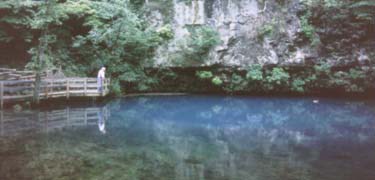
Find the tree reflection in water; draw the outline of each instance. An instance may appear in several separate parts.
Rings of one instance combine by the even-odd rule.
[[[275,98],[200,96],[169,96],[165,97],[142,97],[118,99],[113,101],[106,106],[111,115],[105,122],[106,136],[101,136],[96,127],[84,126],[54,131],[47,135],[43,133],[34,134],[30,137],[19,136],[9,140],[2,140],[0,159],[2,163],[15,148],[21,151],[14,158],[27,164],[10,163],[11,175],[7,168],[1,168],[0,176],[7,178],[37,177],[41,179],[60,179],[65,177],[69,179],[213,179],[265,179],[269,180],[288,179],[326,179],[331,180],[372,179],[375,175],[372,171],[375,166],[374,142],[375,132],[375,114],[373,104],[366,102],[322,99],[319,104],[312,103],[312,99],[290,98]]]

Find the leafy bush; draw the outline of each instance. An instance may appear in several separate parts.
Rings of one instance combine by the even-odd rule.
[[[351,68],[348,72],[344,71],[338,71],[333,73],[330,77],[329,84],[334,88],[339,88],[343,89],[347,92],[363,92],[364,90],[364,85],[365,77],[366,77],[364,72],[360,70]]]
[[[197,76],[201,79],[209,79],[213,77],[213,75],[211,71],[198,71],[196,72],[196,76]]]
[[[223,84],[223,81],[219,78],[221,77],[216,76],[212,79],[212,83],[217,86],[219,86]]]
[[[273,67],[271,74],[265,78],[268,83],[274,83],[278,85],[284,84],[288,84],[288,81],[290,77],[288,73],[284,69],[279,67],[275,67],[274,69]]]
[[[96,13],[93,17],[86,19],[86,23],[92,27],[86,36],[77,36],[73,44],[80,63],[86,65],[80,68],[89,74],[94,74],[101,65],[106,65],[109,76],[113,79],[119,79],[119,84],[126,83],[134,83],[139,90],[147,90],[152,86],[158,82],[154,77],[149,77],[144,68],[150,61],[154,55],[156,48],[163,42],[163,38],[171,38],[170,29],[165,27],[158,31],[149,27],[129,8],[125,0],[117,0],[110,3],[104,2],[97,2],[90,4]]]
[[[218,34],[215,30],[208,26],[202,26],[196,27],[194,26],[189,28],[190,34],[185,43],[184,42],[181,48],[182,50],[183,62],[179,62],[182,64],[185,64],[202,63],[206,60],[210,50],[220,42],[220,39]]]
[[[331,65],[330,65],[326,63],[323,63],[319,65],[314,65],[314,69],[317,75],[324,76],[324,75],[328,75],[331,71]]]
[[[155,85],[155,78],[149,77],[144,71],[144,67],[150,64],[156,49],[162,44],[173,37],[173,32],[170,25],[166,25],[157,30],[153,27],[149,27],[148,24],[135,13],[127,0],[97,1],[61,1],[57,0],[45,1],[29,1],[26,3],[19,1],[13,1],[7,0],[4,2],[0,2],[0,9],[1,13],[5,12],[5,16],[0,19],[0,26],[10,27],[10,29],[21,33],[11,33],[14,34],[20,34],[20,37],[2,37],[9,35],[0,30],[0,38],[7,41],[14,39],[24,39],[26,46],[30,46],[29,53],[32,57],[27,66],[30,69],[44,69],[54,67],[62,67],[68,75],[95,76],[99,68],[104,65],[108,67],[107,75],[115,82],[112,89],[116,92],[120,91],[119,85],[125,83],[140,83],[139,88],[143,89]]]
[[[296,78],[298,79],[294,79],[292,82],[292,85],[291,90],[296,92],[300,92],[301,93],[305,91],[304,86],[306,83],[305,81],[300,78]]]
[[[311,15],[311,14],[309,11],[308,13],[300,17],[302,18],[300,18],[301,24],[301,29],[304,35],[312,42],[314,39],[315,30],[314,26],[310,24],[309,19]]]
[[[265,78],[264,83],[263,87],[264,85],[265,90],[275,90],[275,88],[278,88],[287,89],[289,84],[289,80],[290,76],[289,76],[288,72],[284,71],[284,69],[279,67],[274,67],[271,72],[267,71],[266,73],[267,75]],[[281,92],[281,89],[280,90]]]
[[[240,91],[244,91],[247,87],[248,83],[241,75],[234,73],[231,76],[230,80],[226,86],[225,85],[224,90],[230,93],[232,93]]]
[[[262,66],[258,64],[254,65],[253,65],[247,68],[247,71],[246,78],[251,81],[259,81],[263,80],[263,75]]]
[[[123,93],[120,83],[118,79],[116,79],[112,81],[109,88],[110,88],[110,92],[114,94],[115,96],[119,96]]]
[[[170,24],[168,24],[158,29],[157,32],[159,36],[166,40],[169,40],[173,38],[174,36],[174,34],[172,28]]]

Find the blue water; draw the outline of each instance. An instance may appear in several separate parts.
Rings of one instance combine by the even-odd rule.
[[[45,110],[26,112],[27,119],[21,119],[22,113],[5,112],[1,125],[0,148],[0,179],[96,179],[100,180],[113,179],[188,180],[359,180],[375,180],[375,101],[320,99],[315,104],[311,98],[275,98],[253,97],[199,96],[188,96],[147,96],[116,99],[104,105],[61,107],[51,107]]]

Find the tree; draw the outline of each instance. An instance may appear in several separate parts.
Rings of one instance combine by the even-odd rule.
[[[153,57],[155,49],[164,41],[164,34],[157,32],[155,28],[150,27],[131,10],[126,0],[112,0],[111,2],[103,1],[98,1],[89,3],[94,13],[88,18],[86,18],[85,25],[90,26],[90,31],[85,35],[76,37],[73,46],[77,56],[76,61],[85,65],[80,68],[89,74],[95,72],[100,66],[104,65],[108,66],[108,72],[116,84],[115,87],[119,87],[120,82],[134,83],[138,84],[139,89],[147,89],[149,84],[153,82],[147,75],[144,69]]]
[[[32,21],[31,25],[35,28],[40,29],[41,33],[41,35],[39,38],[39,43],[37,48],[35,68],[36,76],[34,88],[34,95],[33,99],[36,104],[39,104],[40,100],[39,96],[40,92],[41,82],[41,76],[45,62],[46,62],[47,51],[49,42],[49,38],[51,38],[51,36],[49,36],[49,27],[48,27],[52,20],[51,19],[51,7],[56,3],[55,0],[49,1],[51,0],[48,0],[44,1],[42,6],[39,7],[39,11],[35,12],[34,13],[34,21]]]

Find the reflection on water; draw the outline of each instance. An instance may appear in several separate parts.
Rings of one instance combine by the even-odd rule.
[[[313,103],[312,99],[197,96],[169,96],[165,97],[144,97],[117,99],[103,107],[70,108],[43,112],[30,112],[26,115],[3,112],[1,124],[0,153],[0,179],[146,179],[197,180],[201,179],[276,180],[308,180],[312,179],[335,180],[350,180],[354,179],[373,180],[375,176],[375,140],[375,109],[374,102],[336,100],[321,99],[318,103]]]
[[[101,108],[97,113],[98,115],[98,125],[99,131],[103,133],[104,134],[106,134],[105,123],[106,116],[104,116],[103,111]]]
[[[109,116],[108,111],[106,107],[73,108],[67,107],[63,109],[48,110],[42,111],[31,111],[17,112],[15,113],[11,111],[0,111],[0,119],[1,125],[0,132],[0,136],[11,136],[28,133],[43,132],[49,132],[68,127],[75,126],[83,126],[94,125],[99,124],[99,130],[105,133],[105,127],[104,123],[106,118]]]

